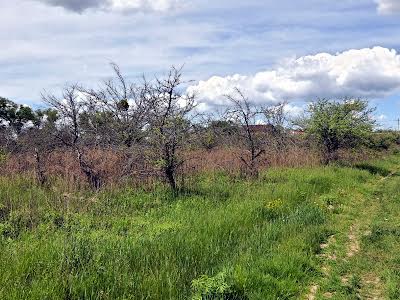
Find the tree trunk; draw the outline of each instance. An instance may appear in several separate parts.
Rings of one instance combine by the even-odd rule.
[[[102,187],[102,183],[101,176],[86,163],[80,150],[79,149],[75,151],[77,151],[79,164],[82,171],[85,175],[87,179],[89,184],[93,190],[98,190]]]
[[[324,154],[324,163],[325,165],[329,165],[329,164],[338,160],[338,155],[337,150],[333,149],[327,149]]]
[[[39,151],[36,147],[35,150],[35,160],[36,166],[35,164],[36,173],[36,177],[40,185],[42,186],[46,183],[47,179],[45,173],[43,169],[43,166]]]
[[[173,166],[169,165],[165,168],[165,175],[168,182],[172,190],[175,192],[177,191],[177,187],[175,177],[175,168]]]
[[[254,179],[258,178],[259,174],[259,172],[257,164],[255,160],[253,160],[250,165],[250,170],[249,168],[250,173],[251,174],[249,174],[252,179]]]

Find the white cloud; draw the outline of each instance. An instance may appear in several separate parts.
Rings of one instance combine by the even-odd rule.
[[[189,87],[189,91],[197,93],[202,100],[212,105],[222,105],[227,103],[223,95],[231,92],[236,87],[242,89],[255,102],[273,103],[284,101],[294,101],[299,100],[308,101],[320,97],[330,98],[348,96],[371,98],[385,97],[400,89],[400,57],[395,50],[379,47],[351,50],[333,55],[325,53],[290,59],[274,68],[251,75],[236,75],[224,77],[215,76],[205,81],[200,81],[197,85]]]
[[[387,119],[388,117],[384,114],[382,114],[376,117],[376,119],[380,121],[388,120]]]
[[[297,117],[301,115],[305,110],[306,107],[301,105],[294,105],[289,103],[284,106],[284,112],[290,117]]]
[[[49,5],[54,6],[62,7],[68,10],[81,13],[82,12],[89,9],[97,9],[109,11],[127,12],[146,11],[164,12],[175,8],[179,5],[180,0],[35,0]]]
[[[153,11],[167,11],[171,9],[176,8],[179,4],[179,0],[110,0],[108,6],[111,10],[124,11],[148,10]]]
[[[398,0],[376,0],[376,1],[378,4],[378,9],[379,13],[386,14],[393,14],[400,13],[400,1]]]

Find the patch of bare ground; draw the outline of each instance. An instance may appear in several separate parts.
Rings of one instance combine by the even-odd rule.
[[[307,295],[305,299],[309,300],[313,300],[316,299],[317,293],[319,288],[319,284],[313,284],[310,288],[309,292]],[[320,249],[325,250],[327,249],[336,242],[335,236],[331,235],[327,240],[326,242],[320,244]],[[319,256],[325,259],[332,260],[336,260],[337,258],[335,254],[329,253],[321,253],[323,254],[319,254]],[[327,264],[326,261],[321,267],[323,274],[327,277],[329,276],[330,268]]]
[[[360,245],[359,240],[357,234],[357,227],[356,225],[352,225],[350,228],[350,230],[348,236],[349,242],[347,248],[347,255],[346,253],[347,258],[350,258],[356,255],[360,250]]]
[[[361,277],[361,284],[359,294],[360,299],[377,300],[384,299],[382,289],[381,279],[377,275],[373,273],[367,273]],[[360,252],[361,248],[360,249],[359,235],[357,232],[357,225],[351,225],[348,237],[349,239],[349,243],[347,247],[347,259],[351,258]],[[346,275],[341,278],[342,284],[347,285],[349,281],[349,275]],[[363,235],[370,235],[370,230],[363,231]]]
[[[338,257],[334,251],[330,251],[330,246],[336,243],[335,235],[330,236],[327,241],[321,244],[320,246],[322,253],[318,255],[322,260],[321,270],[325,278],[329,278],[331,274],[331,267],[329,263],[331,261],[337,261],[348,265],[348,272],[341,277],[341,283],[345,286],[349,285],[353,274],[349,263],[352,258],[358,255],[363,255],[360,242],[361,236],[366,236],[371,235],[371,231],[369,228],[370,214],[373,214],[374,206],[367,205],[353,225],[351,225],[347,236],[348,240],[345,246],[346,251],[343,256]],[[357,291],[357,296],[359,299],[378,300],[385,299],[383,295],[383,284],[380,278],[374,273],[370,272],[361,276],[359,289]],[[329,299],[335,296],[336,292],[328,292],[320,291],[320,286],[314,282],[305,298],[305,299],[312,300],[316,299],[319,291],[322,299]],[[398,169],[379,180],[379,183],[392,177],[398,173]]]
[[[382,284],[380,278],[376,276],[376,275],[372,273],[368,273],[363,276],[362,279],[360,295],[362,299],[375,300],[380,300],[385,298],[382,294]]]
[[[334,294],[330,292],[327,292],[323,294],[323,297],[327,299],[328,299],[332,298]]]
[[[316,299],[316,297],[319,287],[318,285],[312,285],[310,289],[309,293],[306,298],[308,300],[312,300]]]

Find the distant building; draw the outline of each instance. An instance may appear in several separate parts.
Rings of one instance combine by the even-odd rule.
[[[269,124],[261,124],[259,125],[249,125],[249,128],[252,132],[257,133],[268,133],[273,132],[275,131],[275,127],[273,125]]]
[[[296,130],[290,130],[289,132],[291,135],[300,136],[305,134],[304,130],[299,130],[300,129]]]

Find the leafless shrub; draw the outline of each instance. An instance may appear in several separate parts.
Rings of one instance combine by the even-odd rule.
[[[232,107],[229,108],[226,113],[226,119],[234,123],[238,128],[237,133],[244,146],[245,153],[239,156],[245,167],[247,175],[251,177],[257,177],[259,172],[258,167],[258,161],[260,157],[265,151],[265,144],[266,142],[264,129],[259,131],[256,122],[261,110],[253,104],[244,94],[240,89],[236,88],[235,90],[235,94],[231,95],[226,95],[226,98],[232,103]]]
[[[195,117],[194,113],[195,103],[195,95],[180,92],[182,83],[182,68],[178,68],[172,67],[167,76],[163,79],[157,78],[155,83],[151,88],[151,96],[153,103],[150,119],[150,132],[149,141],[155,155],[156,161],[173,191],[178,190],[176,179],[176,175],[178,168],[182,166],[184,162],[182,152],[186,146],[190,144],[193,129],[192,122]]]
[[[60,117],[56,135],[58,139],[62,142],[65,147],[72,149],[75,153],[81,170],[85,175],[90,186],[95,190],[100,189],[102,182],[101,174],[85,159],[84,151],[87,145],[93,146],[93,140],[85,139],[83,123],[81,117],[84,114],[88,113],[88,104],[82,96],[81,91],[82,89],[76,84],[64,87],[64,89],[60,98],[52,94],[42,94],[43,101],[45,102],[53,108],[56,109]]]

